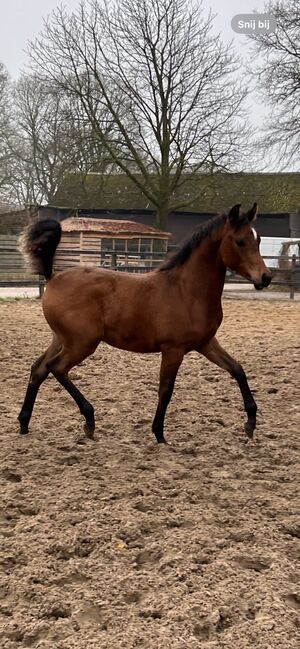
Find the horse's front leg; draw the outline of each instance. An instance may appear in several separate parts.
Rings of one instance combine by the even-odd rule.
[[[176,377],[184,356],[184,351],[177,349],[169,349],[163,351],[160,372],[159,395],[159,400],[152,426],[152,430],[156,437],[158,443],[166,443],[164,436],[164,420],[167,407],[171,399],[175,383]]]
[[[247,377],[241,364],[236,361],[221,347],[216,338],[212,338],[209,343],[197,350],[209,360],[221,368],[229,372],[232,377],[237,381],[243,398],[245,410],[248,417],[244,427],[247,437],[251,439],[256,426],[256,417],[257,407],[247,381]]]

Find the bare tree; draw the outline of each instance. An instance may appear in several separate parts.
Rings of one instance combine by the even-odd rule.
[[[266,6],[266,11],[276,17],[277,25],[275,32],[266,35],[260,34],[250,37],[254,44],[254,52],[259,63],[252,69],[255,80],[264,99],[271,108],[271,113],[268,119],[269,123],[262,136],[260,144],[263,151],[274,155],[281,167],[293,164],[299,164],[300,139],[300,11],[299,0],[270,1]]]
[[[19,203],[38,203],[44,200],[50,201],[56,190],[58,182],[67,167],[67,145],[61,96],[56,89],[50,89],[33,76],[22,76],[11,89],[12,98],[11,105],[10,120],[14,125],[14,129],[10,129],[7,145],[10,151],[10,171],[6,188],[7,193],[16,198]]]
[[[8,177],[6,181],[6,193],[25,204],[31,203],[52,202],[60,183],[68,172],[80,171],[83,177],[91,170],[101,171],[108,166],[106,151],[100,150],[99,140],[94,138],[91,127],[77,102],[56,85],[40,80],[36,75],[22,75],[12,90],[13,101],[11,102],[10,121],[14,123],[14,128],[10,128],[6,143],[10,153]],[[103,130],[105,129],[102,118],[101,123]]]
[[[10,90],[10,82],[8,74],[3,64],[0,62],[0,192],[2,198],[6,198],[6,190],[5,192],[6,185],[10,177],[10,167],[11,153],[8,144],[8,139],[12,129],[12,126],[10,118],[11,111]]]
[[[240,159],[243,130],[242,105],[246,92],[236,80],[237,65],[230,48],[222,45],[219,36],[213,36],[213,16],[204,17],[202,6],[183,0],[119,0],[103,6],[98,0],[90,0],[79,5],[78,10],[69,16],[64,9],[57,9],[45,24],[43,33],[30,47],[31,60],[36,72],[77,98],[94,133],[115,163],[145,195],[157,211],[157,225],[163,227],[168,212],[186,206],[196,198],[195,193],[184,196],[184,184],[201,172],[229,169]],[[114,125],[112,137],[107,138],[97,114],[104,107],[108,110]]]

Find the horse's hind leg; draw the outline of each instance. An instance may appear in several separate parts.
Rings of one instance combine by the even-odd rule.
[[[71,348],[64,348],[53,358],[48,363],[48,371],[50,371],[57,380],[66,390],[74,400],[85,419],[84,429],[88,437],[93,438],[95,428],[94,409],[90,402],[88,401],[68,377],[68,373],[73,366],[77,365],[94,352],[98,344],[98,342],[84,349],[77,349],[74,345],[74,350]]]
[[[95,428],[94,409],[90,402],[86,399],[83,395],[69,378],[67,374],[62,374],[58,372],[54,369],[50,369],[52,373],[57,380],[66,390],[74,400],[77,405],[79,409],[81,414],[84,416],[86,421],[84,427],[85,432],[88,437],[93,438]]]
[[[20,423],[20,434],[28,434],[28,428],[38,391],[41,385],[45,380],[49,373],[47,362],[58,352],[61,346],[55,337],[52,343],[43,355],[42,355],[32,364],[30,377],[25,397],[18,419]]]
[[[248,417],[245,426],[245,432],[248,438],[252,439],[256,424],[256,417],[257,407],[250,389],[248,383],[246,375],[242,366],[225,351],[219,344],[216,338],[212,338],[208,344],[198,350],[201,353],[209,360],[221,368],[229,372],[232,377],[237,381],[244,401],[244,407]]]

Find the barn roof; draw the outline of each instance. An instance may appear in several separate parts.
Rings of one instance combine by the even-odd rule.
[[[114,219],[102,219],[83,217],[71,217],[61,222],[62,232],[76,232],[81,231],[98,232],[102,234],[111,235],[135,235],[142,236],[140,235],[162,238],[167,238],[172,235],[167,232],[161,231],[156,228],[144,224],[131,221]]]
[[[172,197],[172,205],[183,204],[189,200],[188,207],[179,209],[199,213],[218,213],[228,209],[236,203],[241,203],[245,206],[250,205],[255,201],[259,204],[259,213],[276,213],[296,211],[300,206],[300,173],[295,172],[277,173],[225,173],[217,172],[211,175],[199,174],[190,177],[186,173],[182,178],[183,182]],[[113,174],[105,176],[95,173],[89,174],[83,177],[80,173],[70,173],[65,175],[53,199],[54,204],[62,207],[92,209],[156,209],[125,174]]]

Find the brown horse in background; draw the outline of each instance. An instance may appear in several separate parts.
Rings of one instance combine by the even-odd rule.
[[[259,238],[252,226],[257,210],[256,202],[249,212],[240,215],[240,205],[235,205],[227,215],[216,217],[200,227],[175,255],[166,261],[157,269],[146,274],[133,274],[80,266],[66,271],[52,274],[53,258],[61,236],[61,225],[55,220],[42,220],[29,225],[23,236],[23,250],[30,258],[34,269],[48,280],[43,299],[44,315],[53,333],[53,342],[33,365],[25,398],[19,417],[22,434],[28,433],[28,427],[39,388],[50,372],[73,398],[85,420],[85,433],[92,438],[95,428],[94,409],[69,378],[69,371],[94,352],[101,341],[123,350],[141,353],[162,353],[158,404],[152,428],[158,442],[164,442],[164,421],[166,410],[172,395],[177,373],[185,355],[193,349],[226,371],[238,382],[247,415],[245,426],[246,435],[251,438],[256,425],[256,405],[250,390],[244,370],[219,344],[215,335],[222,321],[221,299],[227,266],[252,282],[257,290],[270,285],[271,275],[259,253]]]

